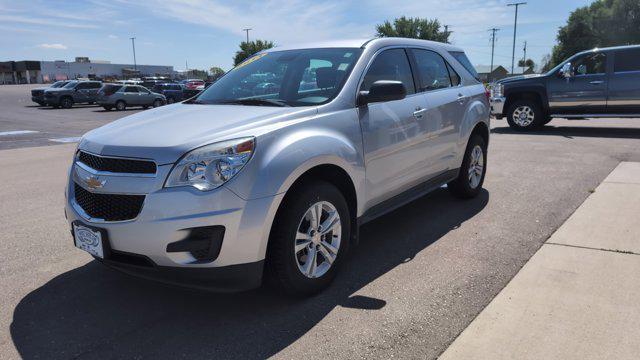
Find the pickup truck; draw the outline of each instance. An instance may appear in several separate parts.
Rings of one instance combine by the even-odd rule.
[[[547,124],[554,118],[635,117],[640,117],[640,45],[625,46],[595,49],[581,52],[569,58],[545,74],[508,78],[497,82],[493,87],[490,100],[492,114],[497,118],[506,118],[509,125],[515,130],[524,131],[535,129]]]

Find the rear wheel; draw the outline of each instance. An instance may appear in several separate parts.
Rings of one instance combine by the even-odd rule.
[[[63,108],[68,109],[72,107],[74,103],[73,99],[70,97],[65,97],[60,100],[60,106]]]
[[[507,112],[507,121],[510,127],[518,131],[529,131],[540,127],[546,117],[537,101],[524,99],[522,100],[518,100],[511,104]]]
[[[115,105],[116,110],[121,111],[125,110],[126,108],[126,103],[122,100],[118,100]]]
[[[482,187],[486,173],[487,155],[487,146],[483,138],[478,135],[473,135],[468,142],[463,161],[458,177],[448,184],[448,189],[456,196],[460,198],[472,198],[478,195]]]
[[[293,193],[288,196],[276,217],[270,239],[267,260],[267,273],[275,286],[290,294],[301,296],[314,294],[327,287],[334,278],[339,267],[344,260],[349,246],[351,220],[349,210],[345,199],[341,192],[332,184],[322,181],[314,181],[292,189]]]

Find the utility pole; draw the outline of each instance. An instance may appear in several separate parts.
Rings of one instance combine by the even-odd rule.
[[[249,43],[249,31],[253,29],[251,28],[246,28],[242,30],[246,32],[246,42]]]
[[[492,76],[494,61],[494,53],[496,36],[496,32],[500,30],[501,29],[495,28],[491,28],[493,29],[488,30],[492,32],[491,37],[492,46],[491,55],[491,62],[490,71],[488,79],[488,82],[492,82],[493,79]]]
[[[512,61],[511,72],[513,75],[515,63],[515,54],[516,34],[517,26],[518,10],[519,6],[528,4],[526,3],[528,2],[520,2],[516,3],[511,3],[506,5],[509,6],[515,6],[515,12],[514,29],[513,40],[512,57]]]
[[[445,42],[450,43],[449,40],[449,35],[454,31],[449,31],[449,27],[452,25],[443,25],[444,29],[444,33],[445,33],[447,37],[447,41]]]
[[[523,63],[522,68],[522,72],[524,75],[526,63],[527,57],[526,55],[527,51],[527,41],[525,41],[524,44],[523,53],[524,51]]]
[[[137,71],[136,55],[135,50],[135,37],[131,37],[133,51],[134,65],[134,70]]]

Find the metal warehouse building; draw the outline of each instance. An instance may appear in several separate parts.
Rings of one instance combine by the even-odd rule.
[[[173,76],[175,73],[172,66],[154,65],[141,65],[121,64],[114,64],[104,61],[91,61],[87,58],[76,58],[75,62],[59,61],[12,61],[0,62],[0,84],[13,84],[44,83],[59,80],[82,78],[92,78],[96,77],[105,78],[119,78],[117,79],[144,76]]]

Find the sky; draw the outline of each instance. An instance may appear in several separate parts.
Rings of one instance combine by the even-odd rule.
[[[320,40],[375,37],[375,25],[400,16],[437,18],[452,31],[451,43],[464,48],[474,65],[489,65],[491,58],[490,28],[498,28],[494,62],[510,69],[513,37],[514,7],[506,6],[513,0],[326,0],[264,0],[260,1],[176,0],[109,0],[61,1],[53,0],[0,1],[0,60],[72,60],[79,55],[98,60],[107,60],[113,63],[133,63],[131,37],[135,37],[137,64],[173,65],[175,70],[189,68],[207,69],[216,65],[228,71],[232,66],[232,58],[240,42],[245,39],[244,28],[251,28],[250,39],[262,39],[274,41],[278,46]],[[524,40],[528,43],[527,56],[539,64],[543,56],[550,53],[555,41],[558,28],[565,24],[570,12],[581,6],[588,5],[593,0],[528,0],[528,4],[519,8],[516,43],[516,59],[522,58]]]

